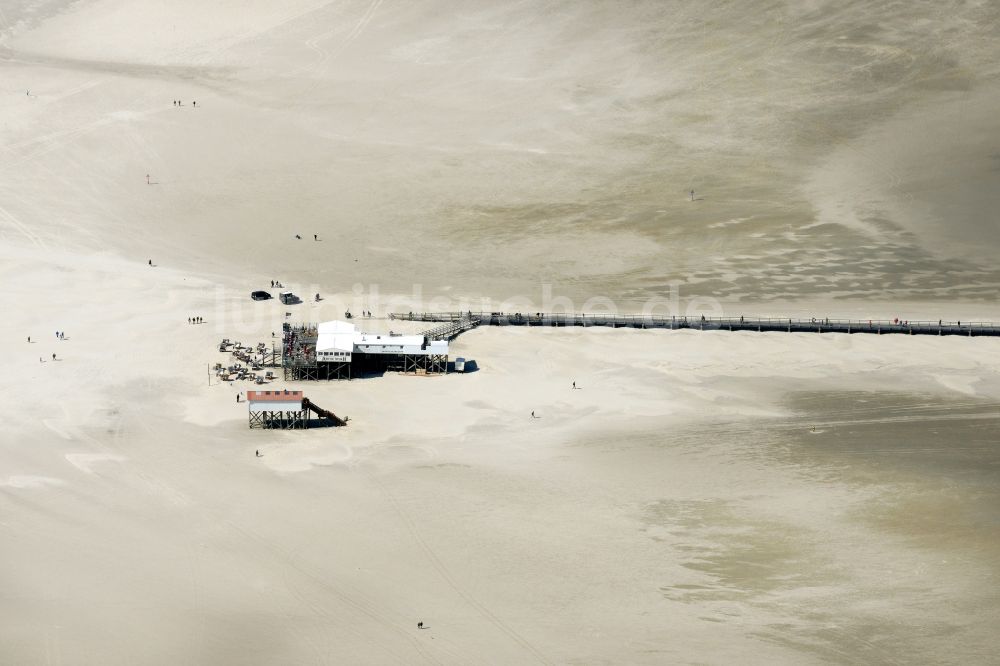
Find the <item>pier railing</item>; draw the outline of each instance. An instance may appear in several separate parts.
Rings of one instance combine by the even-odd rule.
[[[572,313],[465,312],[422,313],[394,313],[393,318],[411,321],[438,322],[442,325],[429,330],[425,335],[442,335],[452,339],[462,332],[481,325],[506,326],[593,326],[631,328],[646,328],[773,332],[849,333],[929,335],[959,335],[971,337],[1000,337],[1000,323],[983,321],[875,320],[743,316],[735,317],[703,317],[627,314]]]
[[[461,333],[476,327],[480,325],[482,321],[478,314],[466,313],[450,313],[456,316],[446,319],[441,325],[425,331],[423,335],[430,340],[452,340]]]

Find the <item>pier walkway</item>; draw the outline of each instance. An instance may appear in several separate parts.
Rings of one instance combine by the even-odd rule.
[[[956,335],[970,337],[1000,337],[1000,323],[971,321],[916,321],[896,322],[884,320],[810,319],[763,317],[691,317],[648,315],[627,315],[568,313],[556,314],[552,313],[464,312],[420,313],[409,312],[390,315],[400,320],[442,323],[424,333],[429,339],[453,339],[463,332],[481,325],[502,326],[543,326],[556,327],[575,326],[584,327],[595,326],[619,328],[660,329],[678,330],[682,329],[767,332],[834,333],[857,334]]]
[[[456,313],[444,313],[436,315],[434,319],[423,318],[419,317],[428,317],[432,315],[415,315],[411,312],[407,315],[390,315],[391,318],[403,319],[415,321],[421,321],[444,322],[437,326],[422,333],[429,340],[452,340],[463,332],[477,327],[483,323],[482,315],[469,312]]]

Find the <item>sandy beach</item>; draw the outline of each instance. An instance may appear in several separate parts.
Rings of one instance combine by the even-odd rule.
[[[8,357],[0,418],[0,664],[969,664],[995,661],[1000,610],[1000,338],[482,327],[457,337],[450,354],[476,360],[476,372],[423,377],[393,373],[345,382],[276,382],[351,420],[348,427],[282,431],[248,429],[245,382],[221,382],[210,368],[233,358],[217,350],[221,338],[270,344],[285,322],[318,322],[369,308],[368,331],[420,332],[426,325],[389,319],[388,313],[427,310],[598,310],[998,321],[995,215],[997,57],[995,7],[881,9],[859,4],[794,8],[591,3],[531,5],[352,2],[15,2],[0,11],[0,305]],[[248,299],[273,279],[305,298],[296,306]]]

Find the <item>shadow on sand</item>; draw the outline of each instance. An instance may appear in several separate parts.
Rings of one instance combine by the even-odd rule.
[[[466,360],[464,363],[464,369],[460,374],[466,374],[473,373],[478,371],[478,366],[475,360]],[[449,360],[448,367],[448,373],[456,373],[455,362]]]
[[[329,419],[323,418],[309,418],[307,421],[307,429],[322,428],[329,428],[338,427],[336,423]]]

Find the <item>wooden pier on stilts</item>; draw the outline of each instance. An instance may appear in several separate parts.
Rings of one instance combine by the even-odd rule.
[[[499,326],[587,327],[592,326],[620,328],[720,331],[780,332],[795,333],[889,334],[982,337],[1000,337],[1000,323],[961,321],[904,321],[815,318],[737,317],[721,317],[570,313],[468,312],[434,313],[393,313],[392,317],[400,320],[441,323],[427,333],[448,333],[450,340],[463,332],[482,325]]]
[[[441,325],[423,332],[424,337],[431,340],[452,340],[463,332],[477,327],[482,324],[482,315],[469,312],[445,313],[437,319],[413,319],[413,312],[408,315],[390,315],[391,318],[409,319],[415,321],[441,321]]]

